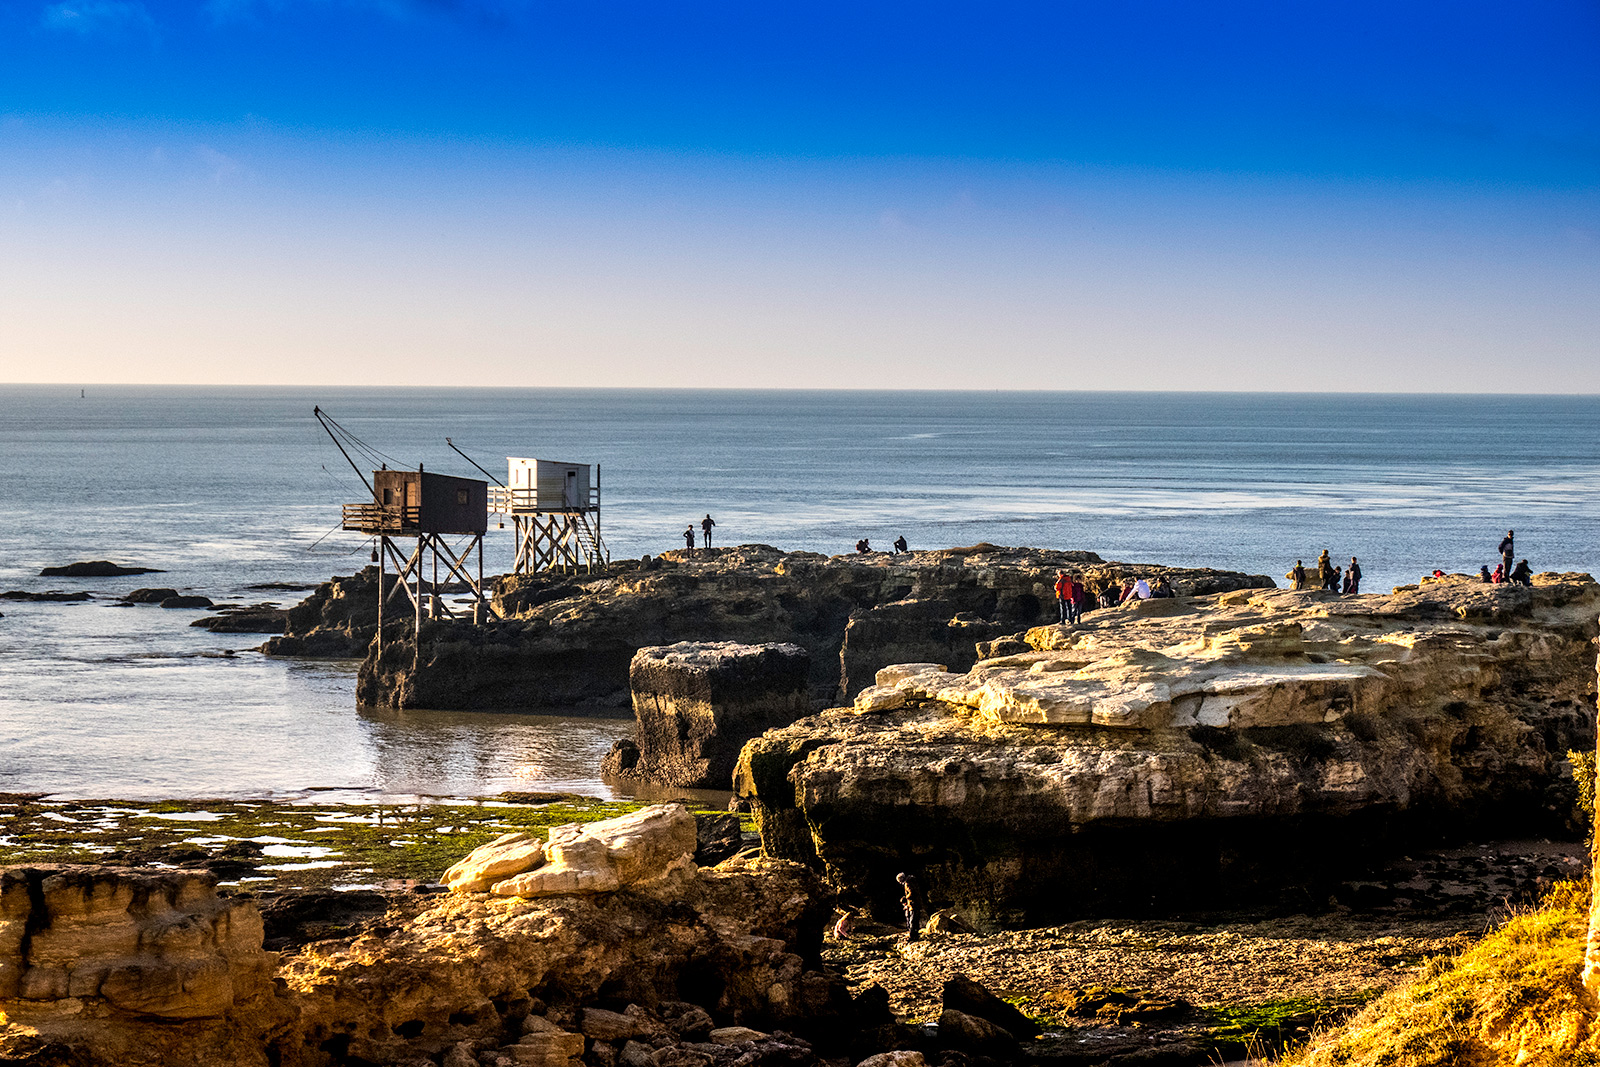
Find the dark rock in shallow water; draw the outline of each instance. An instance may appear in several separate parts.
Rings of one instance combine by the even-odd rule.
[[[686,643],[640,650],[632,659],[630,674],[637,727],[638,758],[626,769],[608,762],[608,768],[619,777],[690,787],[728,788],[742,744],[772,727],[786,725],[811,712],[807,683],[811,660],[805,649],[793,644],[746,645],[725,642],[700,644]]]
[[[179,595],[160,600],[159,606],[166,609],[182,609],[209,608],[213,607],[213,602],[207,597],[196,595]]]
[[[80,577],[113,577],[165,572],[158,569],[141,567],[126,567],[103,561],[82,561],[63,566],[47,567],[41,570],[40,576]]]
[[[70,593],[56,591],[42,592],[32,592],[17,590],[0,593],[0,599],[27,602],[80,602],[92,599],[90,593],[82,591]]]
[[[151,603],[158,604],[163,601],[181,595],[177,589],[168,587],[153,587],[133,590],[119,599],[124,603],[140,604]]]
[[[287,610],[270,605],[255,605],[255,606],[226,609],[217,615],[194,620],[189,625],[215,633],[254,633],[281,634],[285,631]]]

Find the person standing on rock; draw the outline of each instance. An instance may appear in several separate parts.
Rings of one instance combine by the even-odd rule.
[[[1058,606],[1059,623],[1065,624],[1072,620],[1076,609],[1073,600],[1073,581],[1063,572],[1058,572],[1054,585],[1054,591]]]
[[[1514,569],[1514,530],[1508,529],[1507,533],[1497,547],[1502,559],[1502,574],[1509,577]]]
[[[1333,572],[1329,551],[1325,548],[1318,557],[1317,566],[1320,588],[1325,590],[1332,588]]]
[[[691,525],[686,528],[683,534],[686,546],[686,554],[692,555],[693,550],[695,546],[695,540],[694,527]]]
[[[716,523],[708,513],[701,522],[700,525],[703,532],[702,543],[704,547],[709,549],[712,544],[712,530]]]
[[[1296,563],[1287,576],[1291,581],[1293,590],[1300,590],[1305,587],[1306,579],[1306,571],[1301,560],[1297,560]]]
[[[1345,592],[1351,594],[1359,594],[1359,588],[1361,576],[1361,570],[1356,557],[1351,556],[1349,567],[1346,571],[1346,585]]]
[[[920,939],[925,909],[925,901],[919,880],[915,876],[902,871],[895,879],[902,887],[902,906],[906,921],[909,942],[916,942]]]

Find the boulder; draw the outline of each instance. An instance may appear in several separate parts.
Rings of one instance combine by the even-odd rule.
[[[179,595],[164,599],[159,602],[160,607],[166,609],[208,609],[214,606],[213,602],[207,597],[198,595]]]
[[[745,742],[774,726],[786,725],[811,712],[807,681],[811,658],[804,648],[793,644],[746,645],[721,642],[702,644],[688,643],[642,649],[634,656],[629,670],[635,716],[637,758],[627,762],[625,750],[616,747],[603,768],[617,777],[686,787],[729,788],[739,750]]]
[[[1008,1030],[980,1017],[974,1016],[946,1007],[941,1013],[938,1024],[938,1034],[941,1044],[958,1049],[1003,1060],[1010,1060],[1017,1051],[1017,1040]]]
[[[1017,1038],[1026,1040],[1036,1037],[1042,1032],[1040,1027],[1015,1007],[1001,999],[979,983],[964,975],[958,975],[945,982],[942,992],[942,1007],[982,1019],[1001,1027]]]
[[[567,824],[551,828],[547,844],[542,845],[527,835],[509,834],[476,850],[445,873],[450,888],[464,892],[487,891],[497,896],[526,898],[610,892],[620,887],[653,883],[676,870],[692,867],[696,844],[696,820],[681,805],[667,804],[646,807],[613,819],[586,824]]]
[[[168,587],[153,587],[136,589],[119,598],[124,603],[153,603],[158,604],[167,599],[181,595],[177,589]]]
[[[542,864],[545,858],[545,842],[531,834],[520,831],[506,834],[475,850],[445,872],[441,880],[448,888],[466,892],[486,892],[495,883],[524,872]]]
[[[164,572],[158,569],[135,566],[122,566],[104,560],[100,561],[82,561],[62,566],[46,567],[40,571],[40,576],[61,577],[115,577]]]
[[[1079,627],[1037,626],[1014,639],[1027,650],[984,659],[960,675],[923,662],[882,672],[867,699],[900,703],[892,714],[862,715],[840,708],[769,732],[745,745],[735,777],[736,791],[753,805],[766,854],[819,864],[837,886],[863,894],[884,918],[895,916],[894,875],[920,871],[933,908],[948,907],[977,927],[1115,913],[1191,910],[1292,893],[1326,896],[1382,851],[1464,834],[1558,833],[1571,801],[1564,752],[1592,744],[1595,728],[1593,650],[1600,589],[1588,575],[1546,575],[1527,588],[1447,580],[1382,596],[1252,589],[1165,601],[1158,612],[1111,610],[1091,613]]]

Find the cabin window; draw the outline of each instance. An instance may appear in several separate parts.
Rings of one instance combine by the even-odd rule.
[[[394,491],[390,488],[385,488],[383,491],[383,505],[393,505]]]
[[[456,492],[456,504],[464,506],[469,503],[469,492],[465,489],[458,489]]]

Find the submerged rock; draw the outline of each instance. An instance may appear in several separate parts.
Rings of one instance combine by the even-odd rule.
[[[625,758],[627,747],[615,748],[601,769],[607,777],[689,787],[728,789],[742,744],[772,727],[786,725],[813,711],[807,686],[811,658],[804,648],[790,644],[745,645],[723,642],[681,644],[640,650],[631,661],[630,672],[636,727],[633,758]]]
[[[859,892],[892,915],[895,873],[920,870],[934,907],[949,906],[980,925],[1080,915],[1194,910],[1231,904],[1294,884],[1313,894],[1382,848],[1424,838],[1500,831],[1559,832],[1572,799],[1564,753],[1591,743],[1596,729],[1593,655],[1600,589],[1588,575],[1540,575],[1531,589],[1452,580],[1373,597],[1266,589],[1156,602],[1093,613],[1079,627],[1036,627],[1015,639],[1030,651],[987,659],[961,674],[927,663],[883,670],[856,707],[815,716],[752,741],[742,752],[735,788],[753,803],[767,854],[819,863],[836,885]]]
[[[36,592],[17,590],[13,590],[0,593],[0,599],[25,602],[80,602],[92,599],[91,594],[85,591],[80,591],[69,593],[57,591]]]
[[[62,566],[46,567],[39,572],[40,576],[55,577],[113,577],[166,572],[158,569],[135,566],[121,566],[108,561],[82,561]]]

